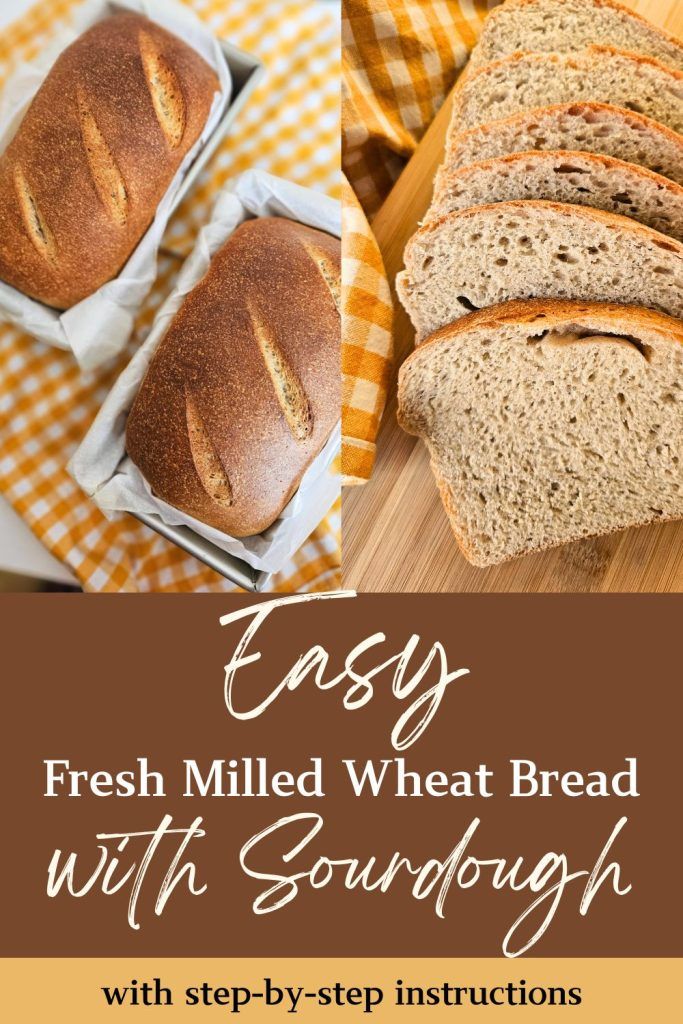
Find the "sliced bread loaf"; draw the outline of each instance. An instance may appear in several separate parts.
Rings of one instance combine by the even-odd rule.
[[[456,122],[452,120],[447,142],[445,160],[437,178],[437,187],[442,174],[468,164],[516,152],[569,150],[608,155],[649,169],[683,185],[683,137],[660,123],[640,114],[603,103],[584,102],[559,104],[530,110],[462,132]]]
[[[405,430],[424,439],[452,528],[465,556],[475,565],[484,566],[578,539],[643,524],[683,517],[683,325],[669,318],[638,307],[545,301],[509,303],[468,317],[439,331],[406,360],[399,374],[399,421]]]
[[[545,105],[585,100],[609,103],[642,113],[679,132],[683,131],[683,72],[672,70],[652,58],[643,57],[607,46],[592,46],[572,56],[556,54],[518,53],[475,70],[466,76],[454,97],[452,121],[454,132]]]
[[[630,217],[662,233],[683,241],[683,187],[661,176],[637,166],[608,157],[585,153],[560,151],[519,153],[484,161],[440,175],[434,199],[426,217],[427,221],[473,206],[510,200],[539,199],[592,207]]]
[[[419,229],[408,243],[404,256],[406,269],[397,276],[397,292],[416,329],[418,340],[469,312],[515,298],[551,297],[640,304],[680,318],[683,314],[683,245],[628,218],[593,209],[541,201],[515,201],[475,207],[448,215]]]
[[[492,11],[485,22],[480,40],[473,53],[472,60],[477,66],[499,59],[517,51],[556,52],[569,52],[578,50],[593,43],[605,43],[655,58],[672,67],[683,70],[683,42],[651,24],[634,12],[611,0],[507,0],[503,4]]]

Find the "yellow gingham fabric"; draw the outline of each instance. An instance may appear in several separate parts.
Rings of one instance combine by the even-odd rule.
[[[227,581],[126,514],[108,522],[66,472],[66,464],[88,428],[109,387],[149,329],[155,312],[172,285],[181,261],[168,252],[160,257],[158,281],[140,316],[128,351],[108,373],[82,373],[70,355],[45,346],[0,323],[0,490],[54,555],[67,564],[88,591],[223,591],[236,589]],[[342,188],[339,160],[339,31],[334,16],[302,0],[191,0],[191,5],[217,35],[262,58],[267,75],[233,125],[230,134],[171,223],[163,248],[189,252],[197,230],[208,218],[216,191],[228,178],[254,166],[338,197]],[[340,585],[340,505],[339,501],[269,589],[282,592],[332,589]],[[34,57],[57,29],[67,23],[78,0],[41,0],[21,21],[4,30],[0,39],[0,86],[17,61]]]
[[[496,0],[344,0],[342,31],[342,165],[350,187],[344,190],[343,333],[343,471],[345,483],[366,483],[372,472],[377,432],[384,406],[392,356],[391,327],[391,296],[379,251],[364,212],[371,222],[446,97],[479,34],[485,15]]]
[[[391,296],[382,258],[363,211],[349,184],[345,181],[342,196],[343,208],[342,279],[342,420],[343,424],[342,471],[344,485],[354,485],[366,482],[370,477],[374,462],[375,440],[386,399],[388,380],[391,365],[393,312]]]

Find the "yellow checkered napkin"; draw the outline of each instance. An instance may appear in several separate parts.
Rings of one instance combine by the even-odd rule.
[[[458,70],[463,66],[480,32],[485,16],[497,0],[434,0],[427,2],[412,0],[344,0],[343,42],[343,169],[368,217],[372,219],[452,87]]]
[[[342,164],[350,186],[344,190],[343,329],[343,471],[345,483],[363,483],[371,476],[378,428],[384,407],[392,354],[392,300],[379,251],[363,211],[371,218],[376,213],[446,97],[477,38],[487,11],[496,1],[478,0],[344,0],[342,39]]]
[[[81,373],[70,355],[40,344],[7,325],[0,325],[0,490],[50,550],[73,570],[86,589],[96,591],[223,591],[235,589],[227,581],[126,514],[108,522],[65,471],[67,463],[90,424],[114,379],[149,329],[155,312],[172,286],[181,261],[169,254],[160,258],[159,279],[139,319],[129,349],[114,369],[97,375]],[[217,35],[264,59],[267,76],[236,121],[229,136],[170,225],[164,247],[188,252],[199,227],[207,220],[216,191],[230,177],[249,167],[260,167],[288,179],[339,196],[341,185],[339,162],[339,31],[333,16],[301,0],[192,0],[192,6]],[[339,585],[340,547],[340,502],[334,508],[270,587],[279,591],[332,589]],[[42,0],[22,20],[6,29],[0,39],[0,84],[18,60],[31,59],[69,19],[77,0]]]
[[[362,209],[349,185],[345,181],[343,190],[342,309],[342,369],[343,375],[342,408],[343,435],[342,456],[343,481],[347,485],[363,483],[370,477],[374,461],[375,440],[386,399],[388,378],[391,364],[393,311],[389,287],[380,253]]]

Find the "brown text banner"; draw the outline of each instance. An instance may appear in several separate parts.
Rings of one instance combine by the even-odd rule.
[[[271,604],[245,597],[50,597],[44,600],[0,599],[5,670],[4,955],[25,957],[398,956],[667,957],[681,955],[681,936],[673,906],[680,900],[679,860],[680,601],[677,597],[345,596]]]

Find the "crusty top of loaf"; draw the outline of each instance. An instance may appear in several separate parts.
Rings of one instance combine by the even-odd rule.
[[[155,353],[129,415],[127,426],[127,451],[158,497],[201,521],[235,537],[260,533],[273,523],[295,491],[305,470],[322,448],[340,414],[340,319],[337,301],[340,273],[340,243],[334,237],[283,218],[263,218],[245,221],[214,256],[206,274],[186,298]]]
[[[15,136],[0,159],[0,277],[28,295],[60,310],[72,306],[116,275],[152,221],[158,205],[184,157],[200,135],[219,84],[215,73],[197,52],[180,39],[141,15],[125,11],[101,20],[62,52],[35,96]]]

